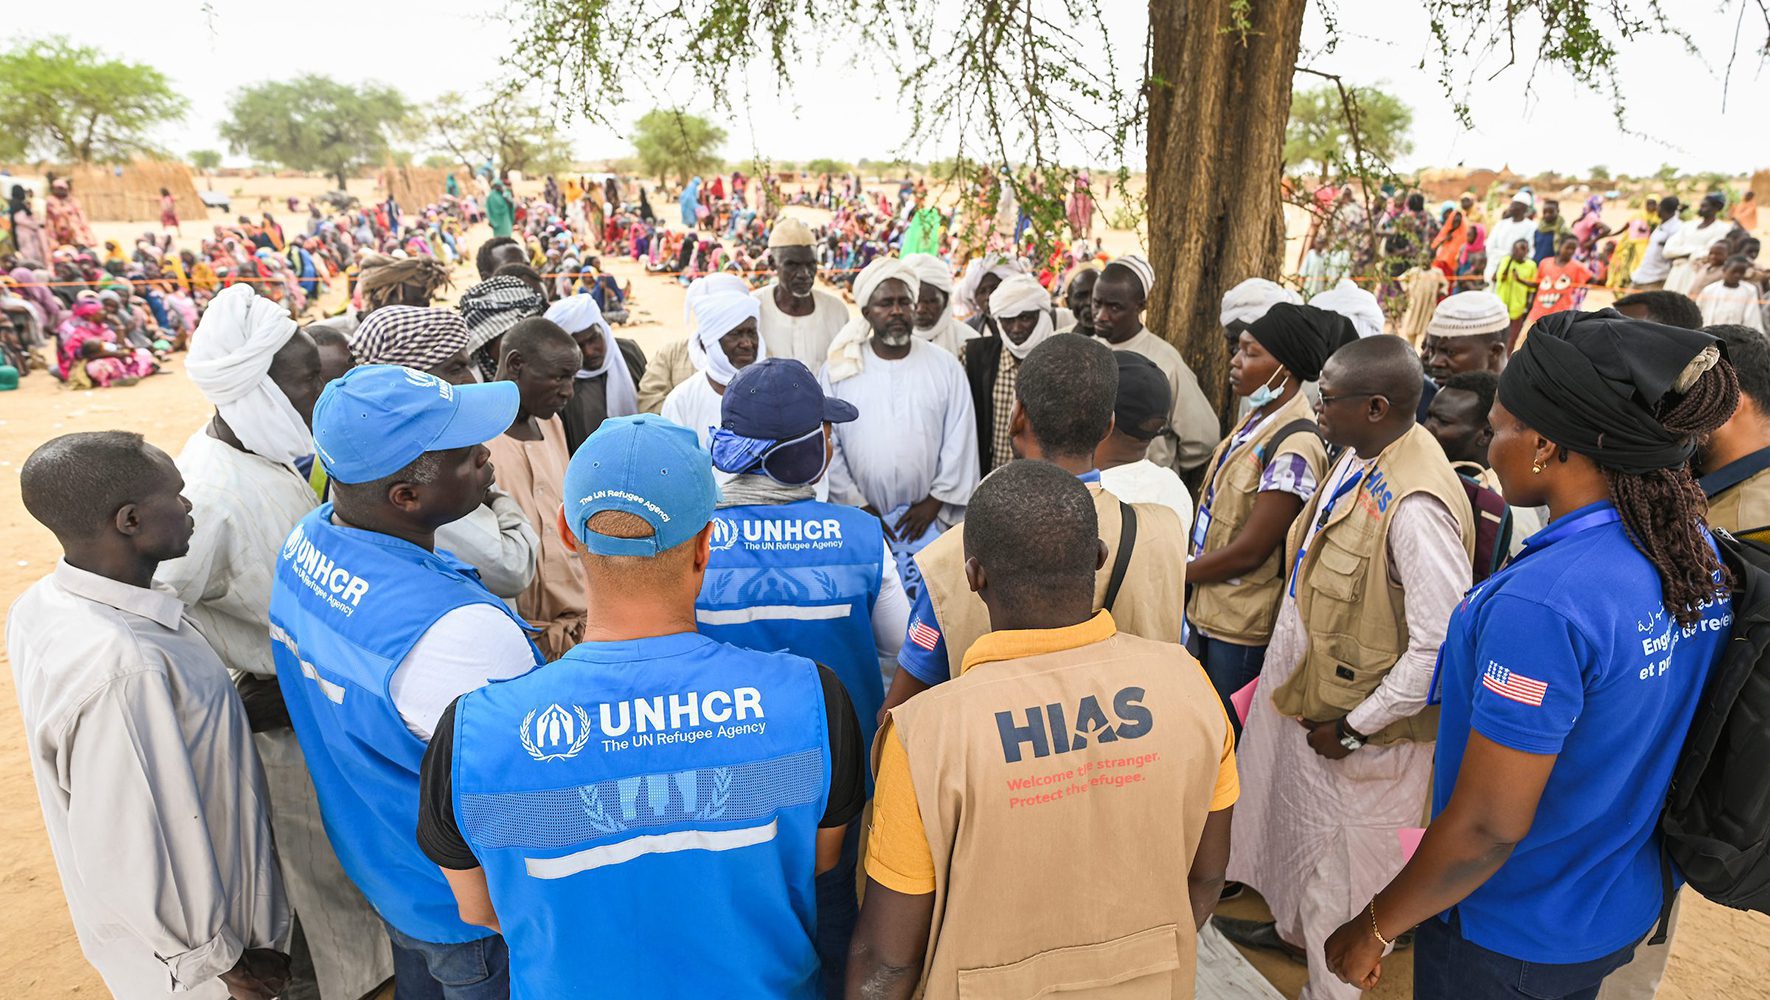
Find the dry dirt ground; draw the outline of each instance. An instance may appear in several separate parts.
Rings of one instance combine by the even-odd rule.
[[[135,387],[83,392],[64,390],[44,372],[27,377],[18,391],[0,394],[0,580],[0,606],[5,606],[52,568],[59,552],[52,536],[25,513],[18,492],[18,467],[39,443],[64,432],[123,428],[141,432],[154,444],[174,454],[211,411],[182,372],[182,355],[171,361],[172,373],[147,379]],[[103,985],[79,952],[42,825],[29,763],[25,755],[10,665],[0,653],[0,773],[0,921],[0,999],[21,1000],[106,996]],[[1687,894],[1666,980],[1659,995],[1664,1000],[1745,1000],[1770,996],[1770,917],[1727,910]],[[635,289],[635,322],[619,330],[651,352],[687,329],[682,314],[683,288],[672,279],[646,275],[628,262],[612,262],[611,271]],[[1295,997],[1303,984],[1303,967],[1257,951],[1248,957],[1287,997]],[[1392,959],[1372,1000],[1403,1000],[1409,996],[1410,959],[1405,955]],[[270,178],[246,182],[248,192],[318,194],[323,182]],[[94,222],[100,238],[133,238],[147,223]],[[1263,904],[1253,897],[1225,907],[1234,916],[1264,915]],[[1107,247],[1123,253],[1135,235],[1118,231],[1107,235]],[[235,214],[257,211],[256,197],[235,197]],[[474,279],[469,267],[458,271],[455,295]],[[186,240],[193,242],[206,225],[186,225]],[[288,226],[286,205],[268,209]],[[373,197],[373,186],[365,181],[356,193]],[[488,235],[483,229],[469,236],[471,246]],[[803,212],[809,222],[821,213]]]

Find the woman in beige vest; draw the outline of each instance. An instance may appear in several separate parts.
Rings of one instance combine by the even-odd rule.
[[[1224,702],[1259,675],[1285,579],[1282,546],[1291,523],[1312,495],[1326,466],[1326,449],[1315,426],[1313,409],[1301,392],[1302,383],[1318,380],[1322,366],[1336,348],[1357,338],[1347,318],[1312,306],[1278,303],[1241,332],[1230,365],[1230,381],[1237,395],[1254,407],[1234,434],[1218,445],[1210,461],[1192,534],[1187,574],[1192,590],[1187,609],[1189,650],[1201,661]]]

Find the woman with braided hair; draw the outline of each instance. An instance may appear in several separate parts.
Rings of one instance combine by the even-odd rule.
[[[1510,564],[1470,591],[1451,617],[1433,689],[1442,702],[1431,825],[1409,865],[1327,943],[1328,964],[1346,981],[1367,990],[1377,982],[1386,946],[1416,924],[1414,995],[1418,1000],[1595,999],[1605,978],[1630,962],[1664,904],[1658,820],[1676,762],[1708,678],[1728,641],[1732,612],[1727,576],[1704,524],[1706,504],[1689,466],[1698,441],[1727,421],[1739,399],[1738,381],[1714,335],[1624,317],[1610,310],[1547,315],[1504,370],[1491,416],[1490,462],[1510,503],[1548,506],[1552,519]]]

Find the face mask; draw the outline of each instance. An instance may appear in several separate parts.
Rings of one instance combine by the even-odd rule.
[[[1271,379],[1247,397],[1250,404],[1256,409],[1268,405],[1281,397],[1288,382],[1288,374],[1281,369],[1273,377],[1285,376],[1276,388],[1270,385]]]

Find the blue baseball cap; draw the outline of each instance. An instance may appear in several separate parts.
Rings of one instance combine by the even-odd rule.
[[[599,555],[652,557],[691,539],[711,521],[719,496],[709,456],[694,432],[651,413],[606,419],[571,457],[563,481],[565,519],[570,529],[589,552]],[[589,531],[587,521],[602,511],[619,511],[642,517],[654,530],[650,537],[620,538]]]
[[[367,365],[357,367],[327,385],[314,407],[312,427],[317,454],[331,478],[346,485],[371,482],[396,473],[426,452],[449,450],[483,443],[508,430],[519,409],[519,393],[515,384],[507,381],[456,386],[425,372],[396,365]]]
[[[860,415],[855,405],[825,393],[806,365],[791,358],[769,358],[741,369],[728,385],[721,404],[721,426],[715,432],[711,445],[714,466],[733,475],[761,470],[781,482],[796,485],[814,481],[824,470],[825,449],[820,431],[824,424],[850,422]]]

